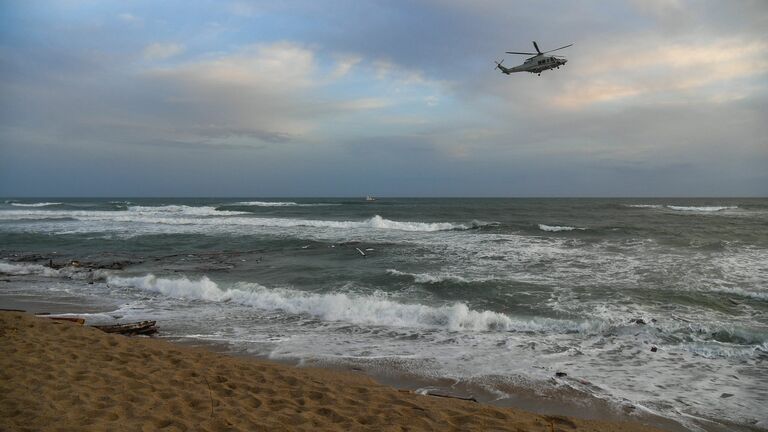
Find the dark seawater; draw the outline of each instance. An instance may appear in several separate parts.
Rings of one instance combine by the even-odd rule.
[[[114,304],[110,313],[93,313],[90,321],[158,319],[166,335],[229,343],[253,354],[311,364],[351,365],[473,385],[502,400],[520,387],[541,395],[556,389],[596,398],[628,413],[653,413],[676,420],[692,430],[768,428],[768,199],[381,199],[373,203],[358,199],[51,199],[0,199],[0,305],[4,298],[57,298],[84,305]],[[43,266],[52,258],[57,265],[78,259],[84,266],[53,269]]]

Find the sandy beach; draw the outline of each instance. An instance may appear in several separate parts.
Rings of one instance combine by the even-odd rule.
[[[164,340],[107,334],[93,328],[16,312],[1,312],[0,317],[0,429],[13,431],[68,430],[194,430],[209,431],[242,430],[493,430],[528,431],[651,431],[656,429],[637,424],[604,422],[555,416],[542,416],[508,408],[500,408],[467,401],[420,395],[384,386],[363,375],[318,369],[299,368],[248,358],[233,357],[197,348],[175,345]]]

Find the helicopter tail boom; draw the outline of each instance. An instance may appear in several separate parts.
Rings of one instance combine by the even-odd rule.
[[[502,67],[503,60],[499,61],[495,61],[496,65],[496,68],[500,70],[503,73],[508,75],[513,72],[513,68],[507,68],[503,66]]]

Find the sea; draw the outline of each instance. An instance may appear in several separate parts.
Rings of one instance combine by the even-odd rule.
[[[229,351],[297,364],[358,370],[423,393],[440,392],[546,412],[612,418],[664,419],[683,431],[767,430],[768,426],[768,199],[709,198],[543,199],[442,199],[380,198],[374,201],[356,198],[156,198],[0,199],[0,307],[48,301],[98,324],[157,319],[161,337],[217,346]]]

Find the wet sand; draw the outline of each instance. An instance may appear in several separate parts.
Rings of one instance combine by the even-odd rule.
[[[229,356],[199,348],[176,345],[163,340],[106,334],[96,329],[15,312],[0,312],[0,430],[25,431],[118,430],[167,431],[352,430],[390,431],[399,430],[618,431],[653,431],[657,429],[633,423],[621,423],[534,414],[511,408],[502,408],[466,401],[419,395],[378,384],[366,375],[324,369],[298,368],[255,359]]]

